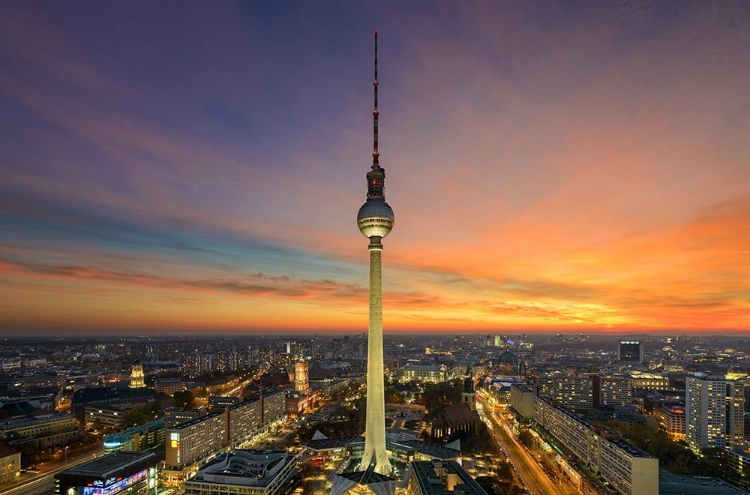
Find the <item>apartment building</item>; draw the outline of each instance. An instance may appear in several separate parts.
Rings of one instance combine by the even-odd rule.
[[[696,454],[700,454],[703,449],[714,448],[732,450],[742,450],[744,439],[744,382],[736,380],[729,380],[720,375],[708,375],[697,373],[686,378],[686,439],[689,446]]]
[[[597,474],[619,493],[625,495],[659,495],[659,466],[658,459],[622,440],[620,436],[605,427],[595,426],[563,406],[560,402],[545,397],[537,397],[534,404],[535,420],[548,432],[553,436],[573,455]]]
[[[593,406],[593,386],[591,377],[587,374],[569,374],[561,372],[555,372],[551,373],[542,373],[538,378],[538,385],[539,395],[547,397],[559,401],[566,407],[572,409],[591,409]]]
[[[527,420],[533,419],[534,415],[534,406],[535,392],[524,384],[512,384],[510,388],[510,405],[513,410],[524,419]]]

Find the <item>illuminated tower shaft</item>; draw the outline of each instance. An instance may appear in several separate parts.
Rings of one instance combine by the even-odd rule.
[[[389,474],[391,469],[386,448],[385,422],[384,384],[382,309],[381,259],[382,249],[380,238],[372,237],[369,247],[370,261],[370,281],[368,351],[366,428],[365,448],[361,468],[366,469],[370,464],[375,463],[375,471],[384,474]]]
[[[394,224],[394,215],[390,206],[385,202],[384,189],[385,172],[379,163],[378,138],[378,121],[379,113],[377,105],[378,80],[377,75],[377,30],[375,36],[375,63],[374,94],[374,145],[372,170],[366,174],[368,189],[366,202],[359,210],[357,218],[358,226],[362,234],[369,238],[370,272],[367,390],[365,449],[360,469],[366,470],[373,465],[376,472],[387,475],[392,472],[386,448],[383,351],[382,308],[382,281],[381,272],[382,238],[389,234]]]

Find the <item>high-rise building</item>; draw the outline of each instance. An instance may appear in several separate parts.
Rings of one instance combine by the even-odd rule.
[[[729,380],[720,375],[714,376],[697,373],[686,378],[685,431],[687,443],[695,453],[700,454],[702,450],[709,448],[717,448],[731,450],[742,450],[744,438],[744,385],[742,381],[734,380]]]
[[[644,354],[643,343],[639,341],[620,341],[618,347],[618,361],[637,362],[644,362]]]
[[[547,397],[560,402],[566,407],[572,409],[589,409],[593,407],[593,385],[591,377],[585,374],[568,374],[561,372],[555,372],[551,373],[542,373],[538,378],[538,387],[539,395]]]
[[[597,374],[591,376],[593,385],[593,407],[600,407],[624,406],[632,403],[633,395],[633,388],[632,379],[626,375],[608,374]]]
[[[394,212],[385,200],[384,189],[385,170],[379,165],[378,136],[378,89],[377,60],[377,31],[375,31],[374,98],[374,142],[373,161],[371,169],[366,175],[367,181],[367,200],[359,210],[357,217],[358,226],[362,234],[369,238],[370,274],[367,392],[365,448],[360,468],[366,470],[373,464],[376,472],[385,475],[390,474],[391,470],[388,454],[386,450],[384,388],[382,311],[381,269],[382,239],[390,233],[394,224]]]

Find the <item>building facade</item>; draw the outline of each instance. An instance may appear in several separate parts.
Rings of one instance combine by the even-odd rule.
[[[723,376],[697,374],[686,377],[686,441],[690,447],[696,454],[700,454],[702,450],[712,448],[732,450],[742,450],[744,441],[744,407],[745,403],[743,382],[736,380],[728,380]]]
[[[235,450],[221,458],[201,467],[193,478],[185,482],[185,495],[213,495],[218,494],[257,495],[273,495],[290,492],[300,482],[297,464],[297,458],[284,451],[275,451]]]
[[[154,421],[149,422],[139,426],[129,428],[121,432],[109,434],[104,437],[104,451],[107,453],[118,451],[141,451],[152,448],[164,443],[165,435],[165,421],[163,417]]]
[[[446,377],[446,370],[442,365],[429,364],[408,363],[398,370],[398,376],[400,381],[405,382],[413,381],[419,383],[441,383],[445,381]]]
[[[105,495],[123,492],[129,495],[157,495],[157,469],[158,459],[153,453],[129,452],[115,452],[78,464],[55,475],[54,482],[54,494],[59,495]]]
[[[618,361],[634,362],[641,363],[644,361],[644,352],[643,343],[639,341],[620,341],[618,347]]]
[[[0,484],[7,483],[16,479],[20,472],[21,466],[21,453],[18,451],[9,447],[0,444]]]
[[[604,480],[619,493],[625,495],[659,495],[659,464],[658,459],[622,440],[618,435],[604,427],[595,426],[563,406],[559,402],[543,397],[536,397],[534,405],[536,422],[561,443],[563,447]]]
[[[534,400],[536,395],[533,390],[523,384],[512,384],[510,390],[510,405],[517,414],[521,416],[525,420],[529,420],[534,418]]]
[[[587,374],[569,374],[561,372],[555,372],[551,373],[542,373],[538,379],[538,385],[539,395],[547,397],[560,402],[566,407],[572,409],[591,409],[593,406],[593,385],[591,377]]]

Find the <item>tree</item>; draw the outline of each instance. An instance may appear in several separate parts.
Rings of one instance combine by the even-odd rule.
[[[179,407],[189,409],[194,407],[195,403],[195,398],[192,392],[188,390],[183,391],[177,391],[173,396],[173,403],[175,407]]]
[[[498,463],[497,467],[496,476],[502,480],[512,480],[513,474],[512,468],[510,462],[506,460],[503,460]]]
[[[135,408],[137,409],[132,409],[126,412],[124,416],[124,426],[127,428],[144,424],[148,422],[153,419],[153,415],[148,409],[140,408]]]
[[[523,445],[528,448],[532,448],[534,445],[534,438],[530,431],[526,428],[520,430],[518,438]]]

